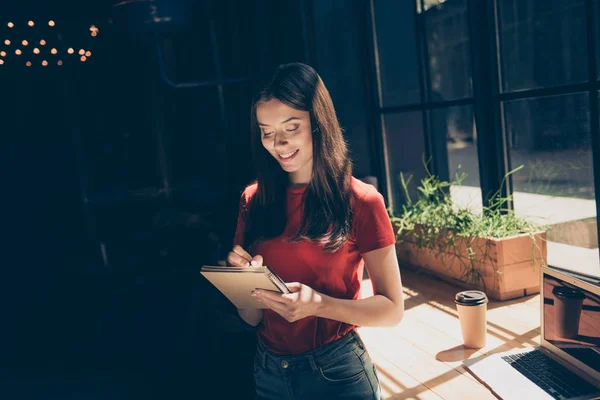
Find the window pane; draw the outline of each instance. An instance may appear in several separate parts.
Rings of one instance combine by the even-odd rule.
[[[584,0],[546,0],[542,1],[498,0],[500,27],[501,58],[503,90],[508,91],[554,86],[585,81],[587,77],[585,6]]]
[[[379,64],[379,69],[381,80],[382,106],[396,106],[416,103],[420,102],[420,94],[416,39],[415,12],[415,3],[410,1],[386,1],[382,2],[376,1],[373,6]]]
[[[468,30],[467,0],[451,0],[427,7],[426,3],[424,17],[425,15],[426,36],[429,60],[430,86],[432,91],[431,100],[436,101],[450,100],[472,96],[471,79],[470,44]]]
[[[568,95],[513,101],[504,104],[506,127],[509,143],[511,162],[513,169],[523,164],[523,169],[513,175],[515,210],[517,214],[538,219],[551,226],[548,236],[548,249],[549,263],[558,267],[582,269],[587,272],[590,268],[600,273],[598,262],[598,245],[592,157],[589,117],[589,98],[587,92]]]
[[[416,199],[416,192],[414,183],[418,183],[425,175],[423,162],[425,151],[423,125],[422,126],[423,118],[421,112],[409,112],[403,113],[384,115],[385,143],[388,157],[391,189],[392,193],[392,199],[395,213],[399,213],[401,209],[401,204],[405,203],[405,197],[401,182],[401,173],[404,174],[405,179],[412,175],[411,194],[411,199]]]
[[[446,180],[454,180],[457,175],[465,174],[462,184],[453,186],[451,190],[453,201],[462,206],[481,211],[482,205],[477,148],[477,136],[472,105],[431,110],[431,122],[432,140],[434,151],[435,163],[442,170],[447,168],[448,174],[439,174],[440,178]]]

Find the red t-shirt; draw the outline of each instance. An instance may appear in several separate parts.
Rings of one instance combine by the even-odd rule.
[[[346,299],[359,299],[364,265],[362,254],[395,244],[395,235],[382,196],[373,186],[352,178],[351,189],[353,193],[352,202],[354,213],[352,237],[335,253],[325,252],[318,243],[307,241],[292,243],[286,240],[294,235],[300,226],[303,209],[302,204],[304,189],[288,189],[287,208],[288,212],[286,229],[281,236],[267,241],[261,241],[254,246],[254,255],[261,255],[267,265],[286,282],[299,282],[309,286],[319,292],[335,298]],[[355,328],[355,326],[332,320],[313,316],[291,323],[270,309],[265,309],[263,322],[258,332],[259,339],[268,348],[277,354],[297,355],[314,349],[340,338]],[[257,183],[247,187],[242,196],[238,221],[234,243],[243,246],[245,220],[248,211],[246,206],[257,190]]]

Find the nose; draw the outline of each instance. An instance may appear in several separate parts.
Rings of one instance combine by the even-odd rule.
[[[275,133],[274,138],[274,146],[275,148],[283,146],[285,146],[288,144],[288,140],[285,136],[283,132],[278,132],[280,133]]]

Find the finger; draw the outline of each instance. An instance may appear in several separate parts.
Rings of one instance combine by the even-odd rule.
[[[277,293],[272,292],[265,290],[256,290],[252,293],[255,294],[259,298],[264,299],[268,299],[268,300],[284,304],[290,303],[293,302],[289,299],[282,296],[284,295]]]
[[[274,311],[280,315],[285,318],[285,317],[288,313],[288,311],[285,305],[281,303],[272,300],[264,297],[260,298],[258,298],[260,302],[261,302],[270,309]]]
[[[255,267],[258,267],[263,265],[263,258],[261,255],[257,255],[253,257],[252,256],[251,262],[250,264]]]
[[[250,261],[252,258],[253,257],[240,246],[239,245],[235,245],[232,251],[248,261]]]
[[[293,282],[289,283],[286,283],[286,285],[290,290],[293,293],[300,291],[302,284],[298,282]]]
[[[282,297],[287,300],[288,303],[293,303],[298,301],[299,299],[300,294],[298,293],[294,293],[290,294],[283,294]]]
[[[227,258],[227,262],[231,265],[239,267],[248,267],[250,262],[238,254],[234,252],[229,252]]]

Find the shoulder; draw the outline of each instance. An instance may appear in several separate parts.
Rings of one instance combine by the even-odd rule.
[[[352,186],[355,199],[353,227],[357,247],[362,255],[371,251],[389,246],[395,243],[395,237],[394,232],[386,205],[383,197],[373,185],[362,182],[353,178]]]
[[[360,208],[364,206],[371,206],[381,204],[383,203],[383,197],[377,190],[373,185],[364,182],[356,178],[352,177],[351,188],[356,207]]]
[[[246,187],[243,192],[241,198],[242,196],[242,200],[246,203],[248,203],[256,193],[258,188],[258,184],[259,183],[255,182]]]
[[[353,210],[355,218],[355,221],[366,221],[388,217],[388,213],[385,202],[383,197],[373,185],[361,181],[353,177],[352,181],[353,205]]]
[[[247,212],[250,204],[253,197],[257,192],[258,186],[257,182],[254,182],[246,187],[242,193],[241,195],[240,202],[240,212]]]

